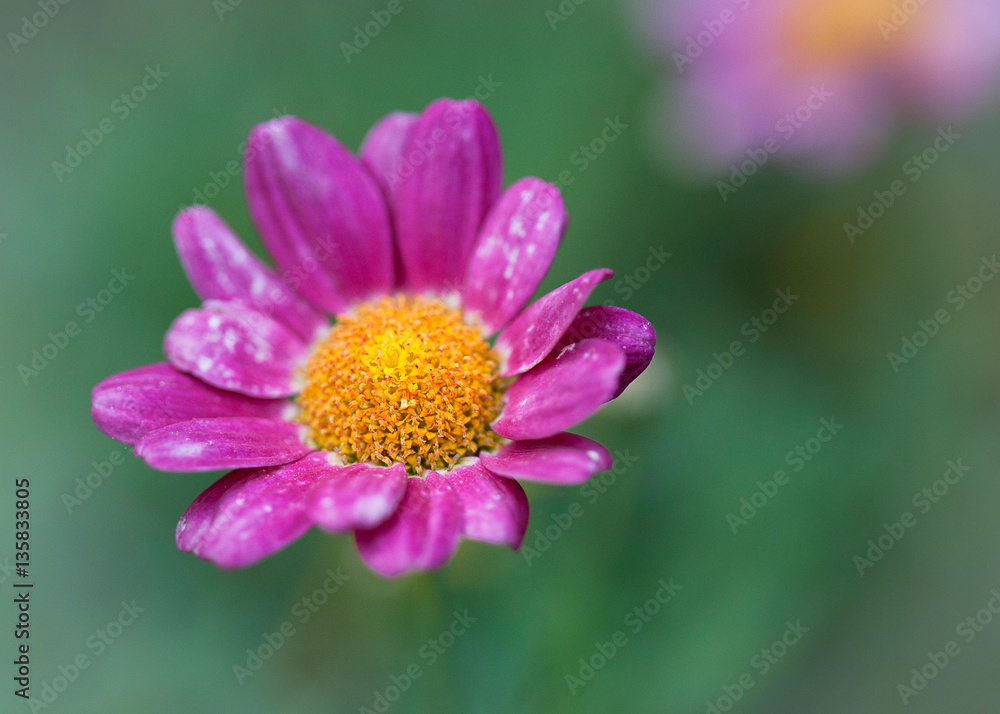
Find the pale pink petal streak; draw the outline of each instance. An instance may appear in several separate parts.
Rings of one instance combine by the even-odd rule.
[[[303,442],[300,433],[303,426],[286,421],[246,417],[222,417],[185,421],[160,428],[145,435],[136,445],[135,453],[153,467],[165,471],[204,471],[277,465],[297,460],[314,449]]]
[[[253,417],[279,419],[288,405],[287,401],[275,399],[258,399],[216,388],[190,375],[181,372],[166,363],[156,363],[116,374],[104,380],[93,388],[91,413],[97,427],[109,437],[126,444],[133,445],[149,432],[168,425],[193,419],[215,417]]]
[[[517,181],[505,191],[486,218],[466,272],[462,293],[466,316],[481,319],[487,334],[493,334],[505,325],[522,309],[543,279],[551,264],[567,224],[567,216],[558,188],[539,179],[529,177]]]

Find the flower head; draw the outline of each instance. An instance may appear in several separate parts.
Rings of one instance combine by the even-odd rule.
[[[1000,66],[1000,5],[993,0],[954,0],[947,2],[876,0],[645,0],[644,25],[680,75],[668,108],[670,144],[686,150],[696,162],[717,169],[760,156],[776,156],[818,173],[844,172],[870,160],[900,116],[911,113],[938,123],[962,119],[994,91]]]
[[[528,504],[518,479],[560,484],[576,484],[611,466],[611,455],[598,442],[565,432],[622,391],[652,359],[656,333],[643,317],[618,307],[582,307],[592,291],[612,271],[592,270],[525,306],[547,272],[567,223],[558,188],[535,178],[523,178],[503,191],[500,142],[491,117],[476,101],[438,100],[419,114],[393,113],[372,127],[356,158],[331,136],[294,116],[275,119],[253,129],[245,158],[245,182],[251,214],[278,272],[258,260],[211,209],[196,206],[182,211],[172,227],[179,258],[203,305],[179,315],[164,338],[167,361],[116,374],[94,387],[92,414],[102,432],[128,445],[152,467],[172,472],[234,469],[198,496],[179,521],[177,546],[225,568],[247,567],[290,543],[315,525],[332,533],[354,531],[361,558],[384,577],[440,566],[452,555],[462,537],[519,548],[527,526]]]

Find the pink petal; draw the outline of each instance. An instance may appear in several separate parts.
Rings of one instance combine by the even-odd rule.
[[[304,443],[300,435],[303,426],[288,421],[247,417],[224,417],[220,418],[196,419],[163,427],[144,436],[135,447],[135,453],[157,470],[190,472],[270,466],[292,462],[314,450]]]
[[[529,508],[527,498],[521,486],[515,481],[492,474],[478,462],[471,465],[457,467],[445,477],[458,495],[464,511],[464,535],[470,538],[499,545],[507,545],[515,550],[520,547],[528,524]]]
[[[215,388],[196,378],[178,371],[166,363],[156,363],[120,373],[103,380],[92,391],[92,416],[99,429],[108,436],[125,444],[134,445],[149,432],[174,423],[201,418],[234,416],[279,419],[288,404],[285,400],[262,400]]]
[[[553,349],[584,304],[597,284],[613,276],[613,271],[606,269],[596,269],[588,272],[545,295],[530,306],[501,332],[496,343],[496,350],[506,358],[501,376],[511,376],[523,373],[540,363]]]
[[[295,117],[282,117],[257,126],[252,133],[246,163],[246,190],[251,213],[265,243],[290,285],[318,306],[336,314],[358,300],[391,290],[394,282],[394,257],[389,217],[380,189],[363,165],[333,137],[322,130]]]
[[[442,99],[430,104],[420,117],[406,143],[398,181],[389,186],[395,197],[396,227],[407,287],[414,291],[435,290],[457,290],[461,285],[467,262],[482,222],[499,195],[502,184],[502,155],[496,127],[486,110],[477,102]]]
[[[176,542],[181,551],[190,552],[223,568],[241,568],[252,564],[281,549],[304,534],[312,525],[306,507],[310,490],[320,481],[330,476],[332,469],[323,453],[314,453],[294,463],[266,468],[236,470],[226,475],[202,493],[189,507],[179,522],[176,533]]]
[[[603,340],[588,339],[567,348],[557,355],[553,355],[515,382],[507,392],[507,403],[501,415],[492,425],[494,431],[504,437],[515,440],[542,439],[551,436],[584,420],[606,402],[617,387],[619,376],[625,364],[625,355],[617,345]]]
[[[371,569],[385,577],[397,577],[411,570],[426,570],[438,567],[448,560],[456,549],[463,530],[463,514],[461,501],[446,479],[435,472],[428,472],[424,478],[408,477],[406,492],[398,508],[390,518],[371,530],[355,530],[356,543],[361,557]]]
[[[245,247],[222,219],[209,208],[196,206],[184,210],[176,218],[173,225],[174,241],[182,264],[196,294],[202,299],[239,300],[260,312],[273,317],[292,330],[305,341],[311,341],[319,329],[327,324],[326,319],[295,293],[261,261]]]
[[[585,481],[595,474],[610,468],[613,463],[611,455],[601,444],[581,436],[563,432],[545,439],[517,441],[503,447],[496,455],[485,453],[481,456],[482,464],[491,472],[511,478],[563,485],[575,485]]]
[[[290,396],[298,391],[292,383],[293,373],[306,353],[306,345],[281,324],[257,311],[233,302],[210,301],[205,301],[204,308],[185,311],[176,319],[166,335],[164,349],[169,362],[179,370],[191,373],[214,386],[252,396],[265,398]]]
[[[480,316],[488,334],[492,334],[504,326],[523,308],[548,271],[566,227],[568,219],[558,187],[531,177],[519,180],[507,189],[486,218],[465,275],[465,284],[462,291],[466,314]]]
[[[309,512],[311,517],[317,525],[330,532],[339,532],[357,528],[371,528],[386,520],[396,510],[407,488],[407,472],[400,463],[388,468],[369,464],[358,463],[339,468],[311,494]]]
[[[383,189],[387,198],[394,195],[393,187],[397,186],[399,173],[403,159],[404,146],[418,120],[418,114],[403,112],[394,112],[384,117],[373,126],[363,140],[359,152],[360,157]]]
[[[639,314],[623,308],[612,306],[595,306],[582,309],[569,327],[556,346],[555,351],[587,338],[603,339],[615,343],[624,351],[626,360],[617,389],[611,398],[619,396],[630,383],[643,372],[650,363],[654,355],[656,340],[656,333],[651,323]]]

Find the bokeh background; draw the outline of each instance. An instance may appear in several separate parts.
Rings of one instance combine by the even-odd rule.
[[[551,22],[558,2],[410,2],[348,63],[341,48],[386,2],[68,2],[23,46],[0,43],[0,314],[4,482],[0,555],[3,601],[4,713],[32,710],[13,694],[13,480],[32,481],[32,696],[55,683],[61,688],[45,712],[375,712],[413,664],[421,673],[388,708],[399,712],[712,712],[712,705],[740,712],[997,712],[1000,625],[986,608],[1000,584],[1000,369],[1000,281],[989,282],[959,311],[946,297],[999,251],[1000,114],[993,105],[958,127],[961,138],[866,234],[850,243],[842,228],[934,141],[940,125],[902,121],[885,151],[854,176],[817,182],[770,164],[724,203],[713,181],[660,161],[655,108],[676,75],[639,40],[632,8],[619,2],[562,2],[565,21]],[[184,508],[217,474],[159,474],[97,431],[89,417],[89,389],[111,373],[162,359],[161,340],[173,317],[196,302],[173,251],[168,228],[175,213],[214,181],[219,189],[208,201],[258,251],[235,162],[252,125],[288,112],[325,127],[354,149],[374,120],[394,109],[417,111],[438,96],[468,97],[486,82],[485,100],[504,141],[507,183],[526,174],[563,182],[571,226],[542,292],[596,266],[611,266],[619,276],[597,289],[593,302],[620,304],[648,316],[659,332],[658,360],[628,394],[579,429],[619,453],[618,473],[590,490],[530,486],[529,547],[576,502],[572,524],[537,558],[469,541],[442,571],[388,582],[363,568],[349,539],[313,533],[248,571],[225,572],[175,549],[173,530]],[[941,308],[952,317],[909,362],[894,370],[886,356]],[[751,519],[734,529],[726,518],[781,468],[790,477]],[[58,176],[52,165],[107,117],[115,129],[71,171]],[[961,651],[905,705],[899,690],[951,640]],[[747,348],[703,394],[688,398],[683,390],[737,339]],[[800,297],[753,345],[742,326],[770,306],[779,288]],[[861,575],[856,560],[908,510],[917,522]],[[970,470],[924,513],[912,500],[959,458]],[[18,371],[72,319],[82,330],[35,376]],[[823,418],[844,426],[796,473],[785,455],[815,437]],[[626,616],[671,579],[682,589],[638,630]],[[581,686],[567,682],[618,630],[628,642]],[[20,33],[37,2],[10,0],[0,7],[0,31]],[[141,81],[150,67],[166,74],[126,116],[113,102]],[[608,119],[628,125],[603,153],[584,164],[576,152],[599,136]],[[99,312],[78,311],[107,285],[115,269],[136,277]],[[465,610],[476,621],[432,662],[429,645]],[[143,611],[102,648],[96,644],[125,602]],[[348,577],[339,590],[302,617],[330,569]],[[79,483],[112,456],[120,462],[89,494]],[[285,623],[295,630],[268,658],[267,638]],[[791,646],[773,648],[791,622],[807,629]],[[81,653],[91,665],[69,681],[56,681]],[[671,254],[653,272],[642,271],[653,250]],[[980,613],[972,641],[955,628]]]

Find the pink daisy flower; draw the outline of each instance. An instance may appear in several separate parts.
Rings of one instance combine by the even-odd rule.
[[[203,492],[185,512],[175,532],[178,547],[224,568],[246,567],[282,548],[315,525],[334,534],[353,530],[360,556],[372,570],[386,577],[437,567],[449,560],[462,537],[519,548],[527,526],[528,504],[518,479],[565,485],[579,483],[612,465],[608,450],[592,440],[566,432],[616,396],[651,362],[655,332],[644,318],[623,308],[582,306],[598,283],[612,276],[610,269],[589,271],[524,308],[550,266],[568,220],[557,187],[535,178],[524,178],[502,191],[502,156],[496,126],[477,102],[441,99],[419,114],[393,113],[373,126],[356,157],[324,131],[292,116],[275,119],[253,129],[245,159],[245,184],[250,211],[278,273],[255,257],[212,210],[202,207],[187,208],[174,220],[173,235],[181,262],[203,305],[179,315],[164,338],[167,361],[116,374],[94,387],[92,414],[98,427],[159,470],[183,472],[234,469]]]
[[[668,142],[701,164],[717,169],[760,156],[776,155],[819,173],[844,172],[872,159],[900,117],[910,114],[941,124],[963,119],[994,92],[1000,67],[1000,4],[993,0],[746,0],[644,0],[644,26],[679,76],[679,83],[666,104]]]

